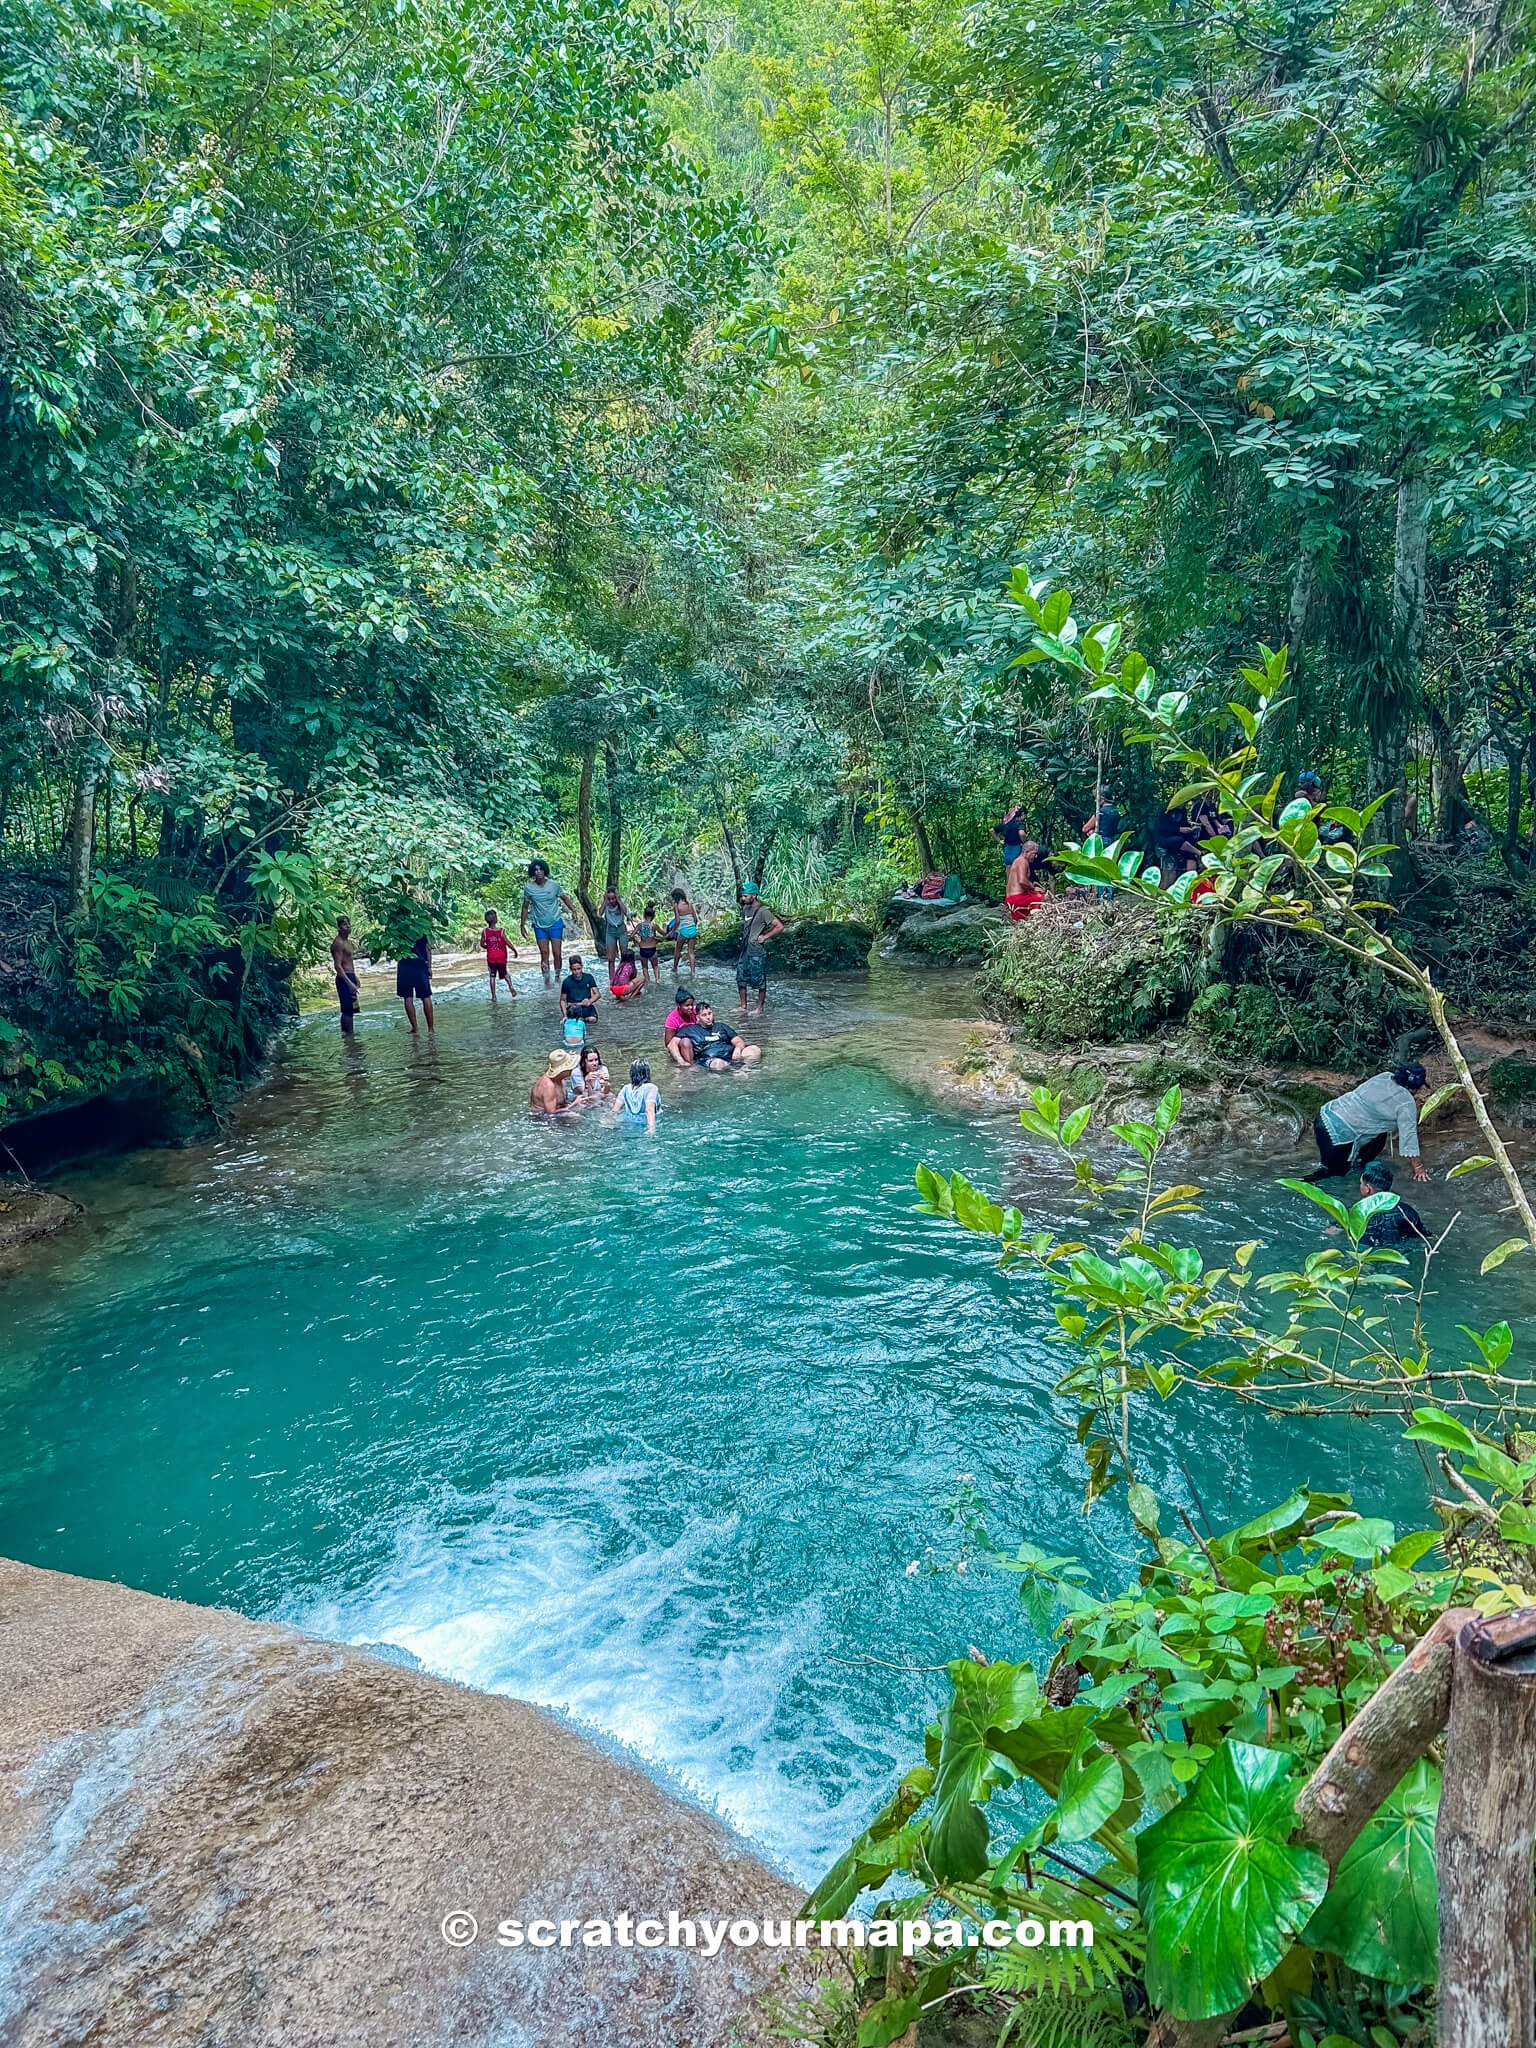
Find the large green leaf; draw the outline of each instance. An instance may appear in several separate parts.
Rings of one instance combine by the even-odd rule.
[[[1035,1709],[1039,1692],[1033,1668],[1027,1665],[980,1665],[959,1659],[947,1667],[955,1692],[941,1724],[941,1744],[927,1844],[928,1860],[938,1878],[964,1880],[979,1876],[986,1865],[988,1827],[977,1801],[997,1765],[988,1740],[989,1730],[1014,1728]]]
[[[1064,1780],[1055,1818],[1057,1838],[1065,1842],[1088,1840],[1115,1815],[1124,1796],[1125,1778],[1119,1759],[1103,1750],[1093,1750],[1072,1766]]]
[[[1314,1851],[1289,1845],[1299,1775],[1291,1758],[1281,1752],[1229,1741],[1212,1757],[1184,1801],[1139,1836],[1140,1902],[1148,1934],[1147,1985],[1153,2002],[1181,2018],[1212,2017],[1242,2004],[1252,1984],[1273,1971],[1326,1889],[1327,1866]]]
[[[1421,1760],[1366,1825],[1342,1861],[1326,1897],[1304,1931],[1307,1944],[1336,1954],[1359,1973],[1401,1985],[1432,1982],[1438,1966],[1438,1927],[1434,1831],[1441,1777],[1434,1765]]]
[[[927,1763],[915,1766],[903,1778],[894,1796],[824,1876],[807,1900],[805,1914],[814,1919],[843,1917],[860,1892],[882,1881],[903,1855],[907,1824],[933,1788],[934,1773]]]

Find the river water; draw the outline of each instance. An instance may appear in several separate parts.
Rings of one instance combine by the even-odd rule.
[[[912,1758],[944,1681],[930,1668],[976,1644],[994,1658],[1039,1648],[1005,1578],[966,1549],[950,1504],[972,1491],[996,1535],[1078,1553],[1106,1581],[1136,1553],[1117,1505],[1082,1516],[1079,1456],[1049,1391],[1060,1366],[1038,1290],[998,1273],[985,1245],[916,1212],[911,1177],[920,1159],[960,1168],[1043,1218],[1058,1212],[1060,1188],[1009,1116],[963,1117],[924,1085],[924,1072],[963,1042],[973,1007],[963,980],[878,967],[870,977],[776,989],[758,1072],[677,1075],[660,1058],[657,998],[598,1032],[618,1079],[634,1049],[651,1054],[667,1105],[654,1140],[593,1113],[559,1127],[529,1119],[526,1090],[552,1039],[553,1003],[532,972],[493,1012],[478,976],[442,995],[435,1041],[412,1042],[381,983],[347,1046],[328,1015],[305,1021],[261,1087],[208,1144],[114,1160],[71,1177],[89,1219],[5,1284],[6,1346],[0,1373],[0,1549],[27,1561],[295,1622],[329,1636],[396,1647],[435,1672],[562,1710],[715,1807],[788,1873],[812,1881]],[[1149,1417],[1143,1438],[1155,1482],[1218,1525],[1280,1498],[1303,1475],[1413,1520],[1423,1474],[1392,1428],[1291,1423],[1187,1398]],[[1311,1210],[1271,1184],[1290,1158],[1207,1169],[1212,1237],[1311,1241]],[[1497,1225],[1480,1218],[1445,1265],[1435,1318],[1488,1320],[1474,1270]],[[1422,1204],[1434,1222],[1449,1215],[1453,1192],[1438,1186]]]

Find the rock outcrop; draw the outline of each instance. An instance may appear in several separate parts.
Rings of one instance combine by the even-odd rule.
[[[619,1914],[792,1915],[800,1899],[713,1820],[546,1714],[283,1628],[4,1561],[0,1565],[0,2037],[12,2048],[425,2048],[709,2048],[770,2039],[761,1999],[769,1986],[790,1989],[783,1952],[725,1946],[713,1960],[686,1949],[498,1947],[498,1920],[612,1920]],[[449,1946],[441,1927],[450,1912],[475,1914],[482,1931],[471,1947]]]
[[[56,1192],[25,1181],[0,1179],[0,1270],[4,1269],[6,1256],[51,1235],[79,1219],[84,1212],[73,1200]]]

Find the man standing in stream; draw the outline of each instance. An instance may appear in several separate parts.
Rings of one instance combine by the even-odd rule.
[[[341,916],[336,919],[336,934],[330,946],[333,963],[336,991],[340,1008],[340,1029],[344,1036],[354,1036],[354,1018],[360,1002],[360,984],[357,972],[349,917]]]
[[[786,929],[783,921],[760,901],[758,883],[747,879],[741,886],[743,924],[740,953],[736,973],[740,1015],[748,1015],[750,995],[755,991],[757,998],[756,1015],[763,1016],[766,1006],[767,984],[767,944]]]

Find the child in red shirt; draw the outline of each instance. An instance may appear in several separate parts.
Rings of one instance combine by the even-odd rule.
[[[516,946],[510,947],[506,930],[499,923],[498,912],[488,908],[485,912],[485,926],[480,937],[480,944],[486,958],[492,1002],[496,1001],[498,977],[505,984],[510,995],[516,992],[510,980],[508,968],[509,951],[512,958],[518,957]]]

